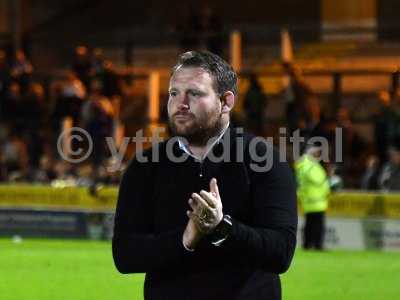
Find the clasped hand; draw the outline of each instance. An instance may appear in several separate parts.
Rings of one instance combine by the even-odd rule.
[[[210,182],[210,191],[208,192],[203,190],[198,193],[193,193],[188,201],[189,205],[192,209],[187,211],[187,215],[189,220],[183,235],[183,242],[186,247],[190,249],[194,249],[197,243],[206,235],[211,233],[221,221],[223,217],[222,204],[216,179],[212,178]]]

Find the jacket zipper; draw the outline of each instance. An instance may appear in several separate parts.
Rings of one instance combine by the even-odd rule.
[[[199,177],[201,177],[202,179],[203,175],[203,160],[201,160],[199,164]]]

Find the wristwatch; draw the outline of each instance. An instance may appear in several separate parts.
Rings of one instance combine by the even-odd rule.
[[[211,233],[210,239],[212,244],[217,247],[221,245],[229,236],[232,230],[232,218],[228,215],[224,215],[222,220],[221,221],[217,226],[214,231],[214,232]]]

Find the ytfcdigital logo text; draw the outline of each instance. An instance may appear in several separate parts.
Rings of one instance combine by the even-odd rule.
[[[313,147],[316,160],[326,162],[342,162],[342,128],[336,128],[334,145],[330,145],[326,137],[316,136],[312,137],[306,141],[300,134],[299,130],[294,131],[293,135],[288,138],[286,128],[279,128],[279,141],[275,145],[275,153],[273,149],[274,141],[272,137],[254,137],[244,148],[243,128],[234,128],[235,143],[231,143],[231,136],[232,132],[228,130],[218,142],[222,144],[223,148],[222,154],[218,156],[211,151],[207,152],[207,159],[213,162],[243,162],[245,155],[242,150],[246,148],[251,161],[250,168],[256,172],[268,172],[272,167],[275,155],[279,155],[278,162],[287,162],[289,157],[293,160],[298,160],[307,148]],[[79,127],[73,127],[62,132],[59,136],[57,142],[57,147],[60,157],[66,161],[76,164],[81,163],[89,159],[94,150],[94,145],[102,145],[107,148],[112,164],[106,167],[108,172],[114,172],[119,171],[130,143],[135,145],[136,160],[142,163],[148,162],[149,158],[143,155],[144,146],[151,144],[151,158],[153,162],[159,162],[160,156],[160,143],[165,141],[166,128],[157,126],[152,132],[152,136],[146,137],[143,130],[138,130],[134,137],[124,137],[118,144],[113,137],[105,137],[102,141],[94,143],[93,139],[87,131]],[[182,151],[179,155],[173,150],[174,144],[189,145],[188,141],[183,137],[174,137],[166,140],[166,155],[169,160],[175,163],[184,162],[190,155]],[[215,137],[208,140],[206,149],[210,149],[218,141]],[[332,151],[335,155],[332,160],[330,155]],[[231,153],[237,153],[233,158]],[[258,151],[258,149],[265,149],[265,151]],[[235,151],[230,147],[236,147]]]

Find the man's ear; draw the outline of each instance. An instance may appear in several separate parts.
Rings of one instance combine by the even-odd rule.
[[[228,91],[224,93],[221,98],[221,105],[222,103],[221,113],[228,113],[233,109],[235,101],[235,96],[232,91]]]

